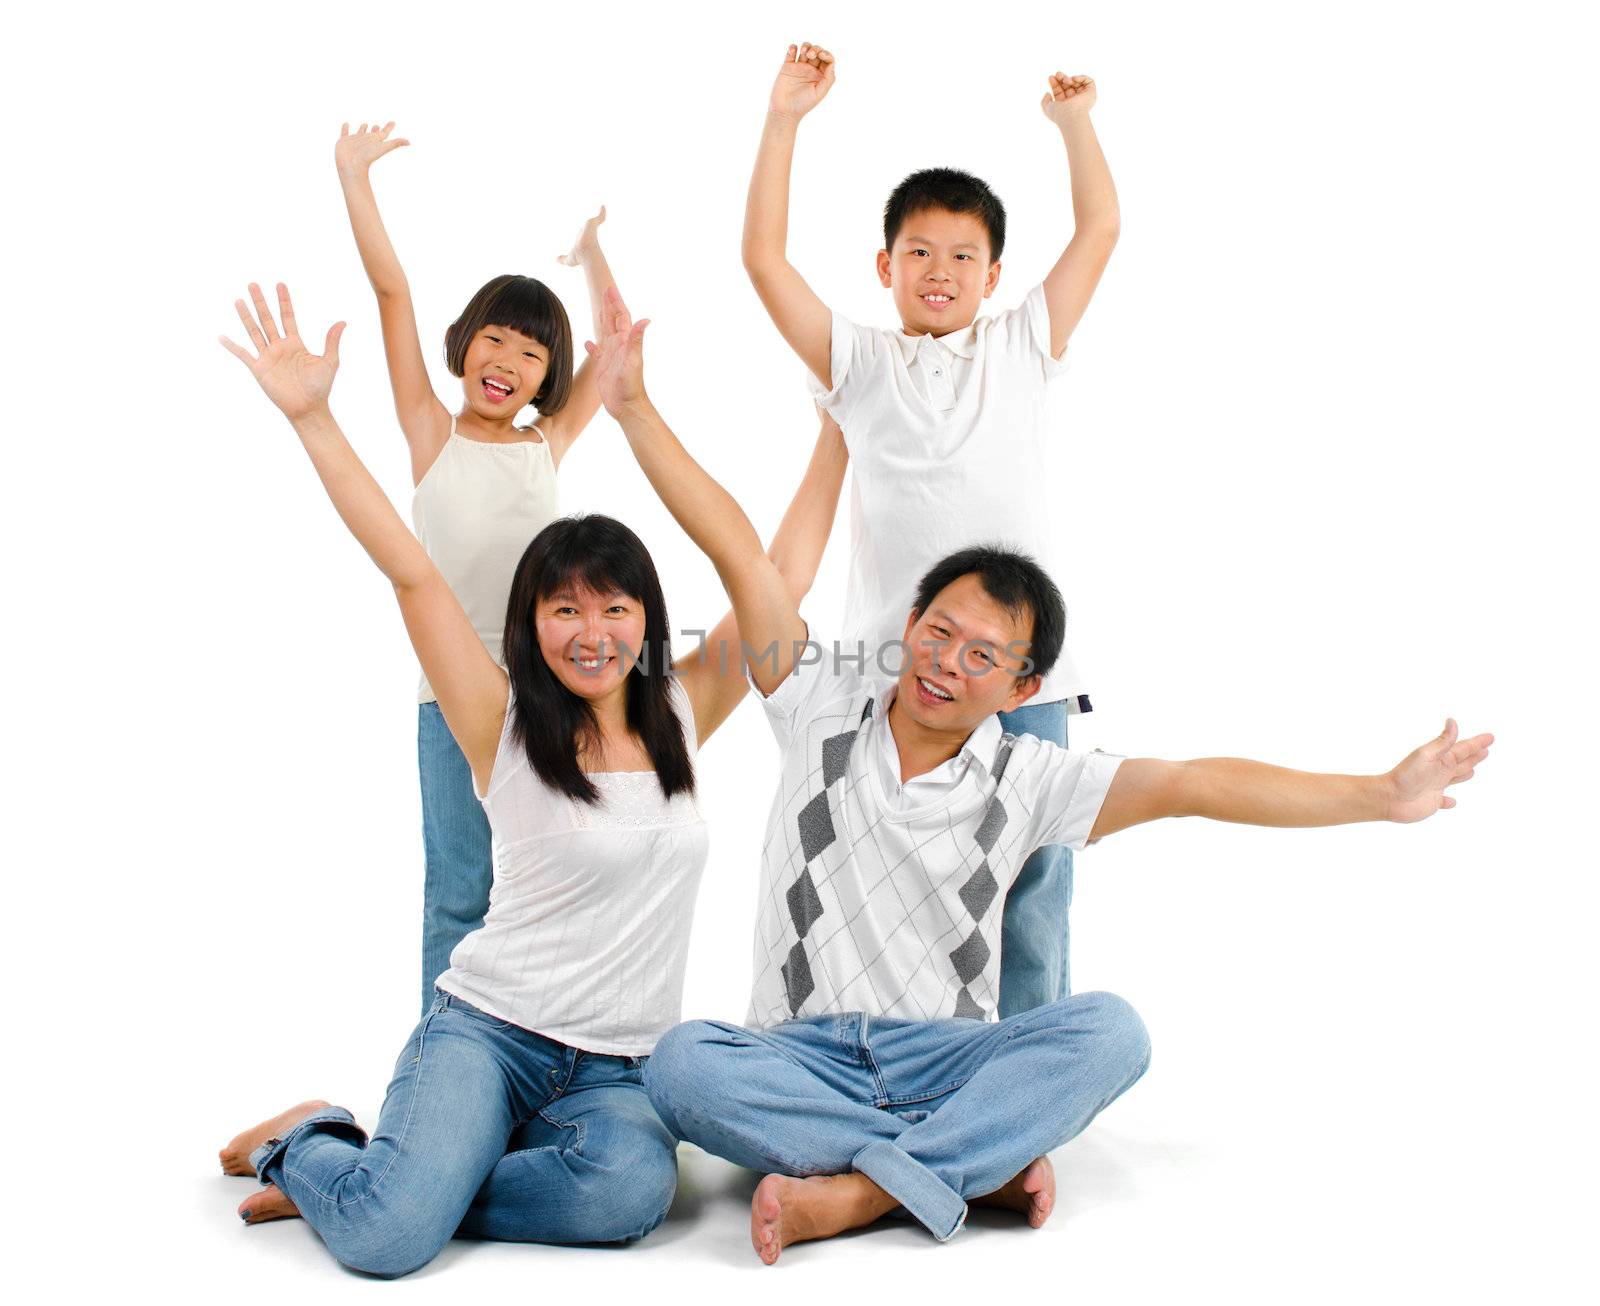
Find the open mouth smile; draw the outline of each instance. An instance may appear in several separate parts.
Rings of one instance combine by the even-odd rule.
[[[514,392],[515,386],[495,378],[485,377],[482,382],[482,387],[485,395],[491,402],[501,403],[510,398]]]
[[[925,701],[936,704],[953,702],[953,695],[939,688],[923,677],[919,676],[916,678],[920,695]]]

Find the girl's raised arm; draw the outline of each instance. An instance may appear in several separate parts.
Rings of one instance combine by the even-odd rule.
[[[487,786],[504,720],[508,689],[507,677],[485,648],[452,591],[349,444],[330,412],[328,398],[338,364],[338,345],[345,323],[337,323],[329,330],[323,356],[311,355],[299,336],[287,288],[277,287],[282,323],[281,335],[258,285],[250,285],[254,317],[240,299],[236,308],[257,354],[253,354],[225,337],[221,343],[248,367],[264,391],[294,427],[340,517],[394,587],[408,633],[450,729],[468,761],[480,793]]]
[[[390,137],[394,123],[380,127],[363,123],[353,133],[345,123],[335,147],[336,163],[352,229],[367,275],[377,297],[386,356],[397,415],[410,449],[414,485],[420,482],[449,437],[450,414],[433,390],[423,357],[408,283],[381,219],[368,174],[372,162],[409,141]]]
[[[567,400],[559,412],[539,422],[539,428],[549,441],[553,460],[557,464],[596,414],[600,403],[593,360],[585,358],[577,369]],[[583,267],[590,304],[594,339],[601,339],[606,328],[605,296],[614,287],[615,280],[599,243],[598,228],[606,219],[606,211],[603,205],[596,215],[585,222],[569,254],[559,256],[559,262],[568,267]]]
[[[808,466],[767,552],[796,606],[803,601],[812,586],[830,534],[849,457],[842,432],[832,417],[819,408],[821,428]],[[747,689],[737,616],[730,611],[706,637],[702,647],[676,661],[675,668],[695,710],[698,741],[702,745],[739,703]]]
[[[758,651],[750,661],[751,675],[763,694],[771,694],[790,672],[806,639],[806,627],[791,592],[738,503],[690,456],[650,402],[643,381],[642,338],[646,322],[634,324],[614,287],[607,295],[608,328],[598,345],[587,346],[597,370],[601,400],[621,427],[642,470],[673,517],[712,562],[732,603],[742,638]]]

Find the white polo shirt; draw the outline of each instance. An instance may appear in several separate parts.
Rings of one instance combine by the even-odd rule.
[[[763,853],[749,1023],[762,1028],[788,1019],[850,1011],[900,1018],[996,1018],[1004,897],[1030,853],[1047,844],[1084,847],[1121,759],[1101,753],[1072,752],[1030,735],[1006,736],[996,717],[985,718],[953,759],[902,786],[888,713],[895,685],[867,678],[828,656],[793,670],[763,704],[782,754],[780,786],[770,813]]]
[[[1064,489],[1044,477],[1048,382],[1068,365],[1051,357],[1048,313],[1041,284],[1018,307],[938,338],[858,325],[832,314],[831,391],[810,377],[814,397],[841,425],[852,463],[850,564],[843,635],[847,646],[866,645],[869,667],[892,677],[900,666],[898,648],[917,583],[929,567],[948,554],[976,543],[1000,543],[1030,555],[1055,576],[1046,526],[1050,512],[1059,512]],[[1065,649],[1034,702],[1066,701],[1070,711],[1087,709],[1087,690]]]

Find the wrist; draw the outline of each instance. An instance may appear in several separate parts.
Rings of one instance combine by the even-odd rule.
[[[309,409],[290,415],[286,414],[292,426],[304,438],[317,436],[337,428],[327,399],[323,399]]]
[[[1382,775],[1371,777],[1371,813],[1368,819],[1377,820],[1389,820],[1391,811],[1398,800],[1398,794],[1395,773],[1391,771]]]
[[[613,412],[614,418],[621,424],[633,423],[642,424],[659,417],[647,393],[641,390],[638,395],[624,400]]]
[[[781,132],[794,133],[804,115],[775,109],[769,108],[766,119],[767,128]]]

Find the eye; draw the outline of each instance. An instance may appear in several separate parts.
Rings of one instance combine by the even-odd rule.
[[[485,333],[485,338],[490,342],[497,345],[502,343],[501,338],[492,334]]]
[[[914,256],[925,257],[928,255],[928,251],[924,249],[918,248],[910,251]]]
[[[563,605],[554,610],[555,615],[564,616],[575,614],[576,608],[570,605]]]
[[[955,255],[958,259],[970,261],[972,259],[972,255],[967,253],[962,253]]]
[[[615,614],[625,614],[627,611],[626,605],[616,604],[607,609],[608,613]]]

